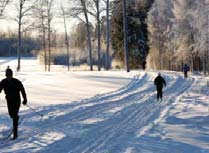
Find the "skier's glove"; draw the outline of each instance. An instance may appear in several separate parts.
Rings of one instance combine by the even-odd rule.
[[[22,103],[24,105],[28,104],[27,103],[27,100],[25,98]]]

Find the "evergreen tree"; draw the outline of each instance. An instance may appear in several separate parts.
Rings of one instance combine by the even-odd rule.
[[[148,34],[147,25],[146,21],[148,12],[154,0],[136,0],[134,1],[129,1],[127,4],[128,29],[127,33],[128,37],[128,45],[129,55],[130,67],[133,68],[138,68],[141,66],[141,62],[145,60],[148,53],[149,48],[148,45]],[[124,61],[123,39],[123,26],[122,5],[122,1],[120,0],[115,0],[113,4],[113,8],[111,21],[112,25],[111,26],[112,30],[111,35],[112,40],[112,44],[114,51],[114,56],[121,61]]]

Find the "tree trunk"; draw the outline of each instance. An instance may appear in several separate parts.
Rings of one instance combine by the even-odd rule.
[[[91,39],[90,28],[88,20],[88,16],[87,19],[87,24],[86,22],[87,33],[87,37],[88,45],[89,53],[90,67],[90,71],[93,71],[93,67],[92,56],[92,52]]]
[[[98,71],[101,71],[101,36],[100,21],[100,11],[99,4],[99,0],[96,1],[97,15],[97,31],[98,43],[97,41],[98,45],[98,64],[97,62],[98,66]]]
[[[67,58],[68,72],[70,69],[70,59],[69,46],[68,34],[67,31],[66,20],[64,8],[62,8],[63,14],[64,25],[65,31],[65,39],[66,43],[65,41],[67,52]]]
[[[90,71],[93,71],[93,67],[92,56],[92,51],[91,42],[91,38],[90,29],[88,16],[86,7],[86,3],[85,0],[80,0],[83,8],[83,12],[85,17],[86,22],[87,36],[87,40],[89,52],[90,67]]]
[[[42,16],[42,37],[44,52],[44,59],[45,71],[47,71],[47,59],[46,46],[46,33],[44,25],[44,20]]]
[[[48,21],[48,55],[49,53],[48,62],[48,70],[50,73],[51,59],[51,32],[50,21]]]
[[[20,59],[21,61],[21,56],[22,42],[22,29],[21,31],[22,25],[22,11],[23,5],[21,0],[20,2],[20,6],[19,10],[20,8],[19,12],[18,25],[18,52],[17,50],[18,60],[17,71],[20,71],[21,66],[21,62]]]
[[[123,25],[124,39],[124,44],[125,58],[125,63],[127,72],[130,72],[129,63],[128,47],[127,36],[127,21],[126,6],[126,0],[123,0]]]
[[[21,34],[21,18],[19,18],[18,32],[18,52],[17,50],[18,58],[18,62],[17,71],[20,71],[21,65],[20,67],[21,61],[20,62],[21,59],[21,47],[22,49],[21,45],[22,47],[21,42],[22,37]]]
[[[110,28],[109,13],[109,0],[107,0],[106,13],[106,44],[107,42],[106,47],[106,67],[105,65],[107,71],[108,69],[109,71],[110,65],[109,53],[110,39]]]

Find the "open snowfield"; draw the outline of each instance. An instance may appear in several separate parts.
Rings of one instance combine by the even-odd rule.
[[[22,67],[21,72],[15,72],[14,76],[23,82],[26,89],[29,104],[44,116],[42,117],[30,109],[25,106],[21,107],[19,115],[23,120],[19,127],[19,136],[17,140],[13,141],[5,141],[1,139],[8,135],[8,130],[12,126],[11,121],[8,115],[3,91],[0,96],[0,153],[209,153],[209,88],[207,85],[208,78],[200,75],[190,75],[188,79],[184,79],[181,73],[162,71],[162,76],[166,79],[167,85],[164,91],[164,99],[162,102],[156,101],[156,93],[153,81],[158,72],[149,71],[145,72],[141,71],[132,71],[130,74],[123,71],[96,72],[82,71],[76,71],[66,72],[66,68],[61,66],[52,67],[52,72],[43,72],[43,67],[33,58],[27,58],[22,61]],[[5,70],[8,65],[15,71],[17,61],[11,58],[9,59],[0,59],[0,78],[3,79]]]

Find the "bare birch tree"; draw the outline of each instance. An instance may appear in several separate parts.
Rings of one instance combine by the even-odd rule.
[[[34,12],[33,14],[36,20],[36,23],[38,23],[34,25],[38,30],[41,33],[42,45],[44,53],[44,67],[46,72],[47,70],[47,58],[46,41],[46,22],[47,18],[46,9],[45,1],[41,0],[38,0],[35,6]]]
[[[91,7],[89,8],[92,8],[88,10],[88,13],[94,17],[96,21],[97,33],[97,46],[98,60],[97,62],[98,70],[101,71],[101,14],[104,10],[105,12],[105,1],[103,0],[104,1],[100,0],[92,0],[91,2],[90,0]]]
[[[0,0],[0,19],[2,17],[5,9],[8,4],[9,4],[10,0]]]
[[[110,66],[109,68],[110,63],[109,56],[110,40],[110,22],[109,18],[110,16],[109,15],[110,1],[108,0],[106,2],[106,66],[105,64],[106,70],[109,70]]]
[[[102,7],[101,0],[93,0],[93,4],[91,6],[91,10],[88,10],[89,13],[94,17],[95,17],[95,18],[97,22],[97,47],[98,59],[97,61],[98,71],[101,71],[101,20],[100,15],[103,10],[102,11],[101,5]],[[94,8],[95,6],[95,10]]]
[[[37,1],[34,13],[38,23],[35,26],[40,30],[42,34],[41,34],[43,46],[44,53],[44,57],[45,71],[51,71],[51,56],[52,38],[52,21],[54,17],[54,12],[53,7],[54,9],[55,1],[53,0],[37,0]],[[47,52],[48,50],[48,54]]]
[[[87,41],[89,53],[90,70],[91,71],[93,71],[93,67],[92,54],[92,48],[91,37],[90,26],[88,10],[89,0],[69,0],[69,2],[73,3],[74,6],[70,8],[69,9],[68,15],[72,17],[76,18],[85,23],[87,32]],[[84,16],[84,20],[83,18]]]
[[[30,11],[31,11],[34,5],[34,1],[30,0],[18,0],[18,3],[14,6],[16,6],[17,14],[16,19],[15,17],[15,21],[17,21],[18,25],[18,48],[17,52],[18,60],[17,71],[20,71],[21,66],[20,59],[21,61],[21,57],[22,41],[23,25],[26,25],[27,22],[22,20],[25,19],[25,18],[30,16],[31,15]]]
[[[47,8],[47,14],[46,12],[47,16],[47,28],[48,34],[47,32],[48,36],[48,71],[52,70],[51,69],[51,57],[52,59],[51,54],[51,34],[52,30],[51,23],[54,16],[53,13],[52,9],[54,5],[54,0],[45,0],[45,1]]]
[[[100,15],[100,0],[94,0],[94,2],[96,5],[97,15],[96,13],[97,25],[97,34],[98,42],[97,40],[98,46],[97,45],[98,48],[98,71],[101,71],[101,30]]]
[[[68,72],[70,69],[70,59],[69,46],[69,42],[67,29],[66,20],[66,12],[64,8],[62,2],[61,4],[61,8],[64,25],[65,33],[65,41],[67,54],[67,58]]]

